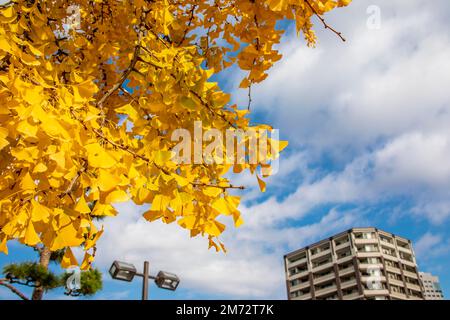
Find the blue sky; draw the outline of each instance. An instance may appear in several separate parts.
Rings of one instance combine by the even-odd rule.
[[[355,0],[351,7],[333,12],[326,19],[347,37],[347,42],[343,43],[331,33],[323,31],[321,25],[317,23],[319,42],[316,49],[307,48],[290,27],[279,48],[285,57],[271,71],[267,81],[253,89],[252,121],[272,124],[290,144],[281,159],[280,172],[269,180],[267,193],[260,194],[255,178],[248,175],[235,177],[234,183],[247,185],[242,206],[245,223],[240,229],[234,229],[229,221],[223,220],[229,227],[222,238],[229,251],[226,255],[207,250],[207,242],[202,238],[189,239],[188,233],[177,226],[145,222],[140,215],[146,209],[126,203],[118,206],[120,216],[104,222],[106,232],[100,241],[96,265],[104,271],[104,290],[93,299],[140,299],[140,282],[124,283],[111,280],[106,270],[114,259],[136,262],[139,267],[144,260],[150,260],[152,271],[164,270],[176,272],[182,280],[179,290],[169,293],[151,286],[150,297],[164,299],[256,299],[285,299],[283,254],[352,227],[374,226],[413,240],[420,269],[439,275],[445,295],[450,296],[450,234],[448,226],[450,214],[450,95],[448,88],[450,82],[450,40],[449,27],[450,3],[446,0],[427,1],[423,0]],[[246,107],[247,92],[237,89],[241,74],[235,70],[230,70],[217,77],[222,87],[233,94],[234,102]],[[0,255],[0,265],[36,258],[31,250],[12,243],[9,256]],[[367,8],[372,5],[378,6],[381,14],[380,29],[372,29],[367,26]],[[7,290],[0,288],[0,299],[15,298]],[[48,293],[48,298],[65,298],[61,290]]]

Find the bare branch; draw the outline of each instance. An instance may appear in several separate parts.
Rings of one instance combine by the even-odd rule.
[[[236,186],[229,184],[231,185],[223,186],[215,185],[211,184],[201,183],[190,183],[194,186],[203,187],[207,187],[218,188],[223,190],[230,189],[234,189],[245,190],[245,187],[243,186]]]
[[[325,29],[329,29],[330,30],[338,36],[344,42],[346,42],[346,39],[343,37],[341,32],[339,32],[329,25],[327,24],[325,20],[310,3],[309,0],[304,0],[307,5],[308,5],[315,15],[319,18],[323,25]]]
[[[250,83],[248,89],[248,105],[247,109],[250,110],[252,102],[252,83]]]

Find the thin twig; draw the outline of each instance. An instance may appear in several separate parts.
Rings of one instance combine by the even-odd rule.
[[[252,100],[252,96],[251,98],[252,92],[252,83],[250,83],[248,89],[248,108],[246,108],[250,111]]]
[[[190,183],[194,186],[209,187],[215,188],[219,188],[224,190],[229,189],[236,189],[243,190],[246,188],[243,186],[236,186],[229,184],[231,185],[223,186],[215,185],[203,183]]]
[[[308,5],[315,15],[319,18],[323,25],[325,29],[329,29],[330,30],[338,36],[344,42],[346,42],[346,39],[343,37],[341,32],[339,32],[329,25],[327,23],[325,20],[310,3],[309,0],[304,0],[307,5]]]
[[[120,88],[134,69],[139,57],[141,47],[139,42],[139,44],[135,46],[134,54],[132,59],[129,65],[123,73],[120,78],[118,82],[113,85],[113,87],[108,90],[98,102],[97,105],[101,110],[103,107],[103,105],[106,101],[114,92]]]
[[[198,5],[196,4],[194,4],[190,10],[189,12],[190,14],[190,18],[188,22],[187,26],[184,31],[184,33],[182,39],[178,42],[178,46],[180,46],[185,40],[193,21],[194,17],[195,10],[196,10]]]

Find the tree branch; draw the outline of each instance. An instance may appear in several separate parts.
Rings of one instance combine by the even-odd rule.
[[[5,279],[0,279],[0,286],[3,286],[7,288],[22,299],[23,300],[28,300],[30,299],[26,296],[16,288],[7,282],[9,280]]]
[[[101,110],[103,107],[103,105],[110,96],[117,90],[121,87],[130,74],[134,69],[139,57],[141,47],[140,43],[135,46],[134,53],[133,57],[129,65],[125,70],[121,76],[118,82],[113,85],[113,87],[108,90],[98,102],[97,105]]]
[[[330,30],[334,33],[344,42],[346,42],[346,39],[343,37],[341,32],[339,32],[329,25],[327,23],[325,20],[310,3],[309,0],[304,0],[306,4],[307,4],[314,14],[315,15],[319,18],[323,25],[325,29],[329,29]]]
[[[229,184],[231,185],[223,186],[216,185],[204,183],[196,183],[192,182],[191,184],[194,186],[201,187],[208,187],[217,188],[221,189],[225,191],[227,189],[234,189],[245,190],[245,187],[243,186],[236,186]]]
[[[0,4],[0,9],[4,9],[12,5],[16,4],[16,2],[14,1],[9,1],[9,2],[2,4]]]

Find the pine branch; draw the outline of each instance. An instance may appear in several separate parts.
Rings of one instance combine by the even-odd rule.
[[[22,299],[23,300],[29,300],[29,298],[23,294],[23,293],[13,286],[7,282],[9,280],[5,279],[0,279],[0,286],[3,286],[7,288]]]

